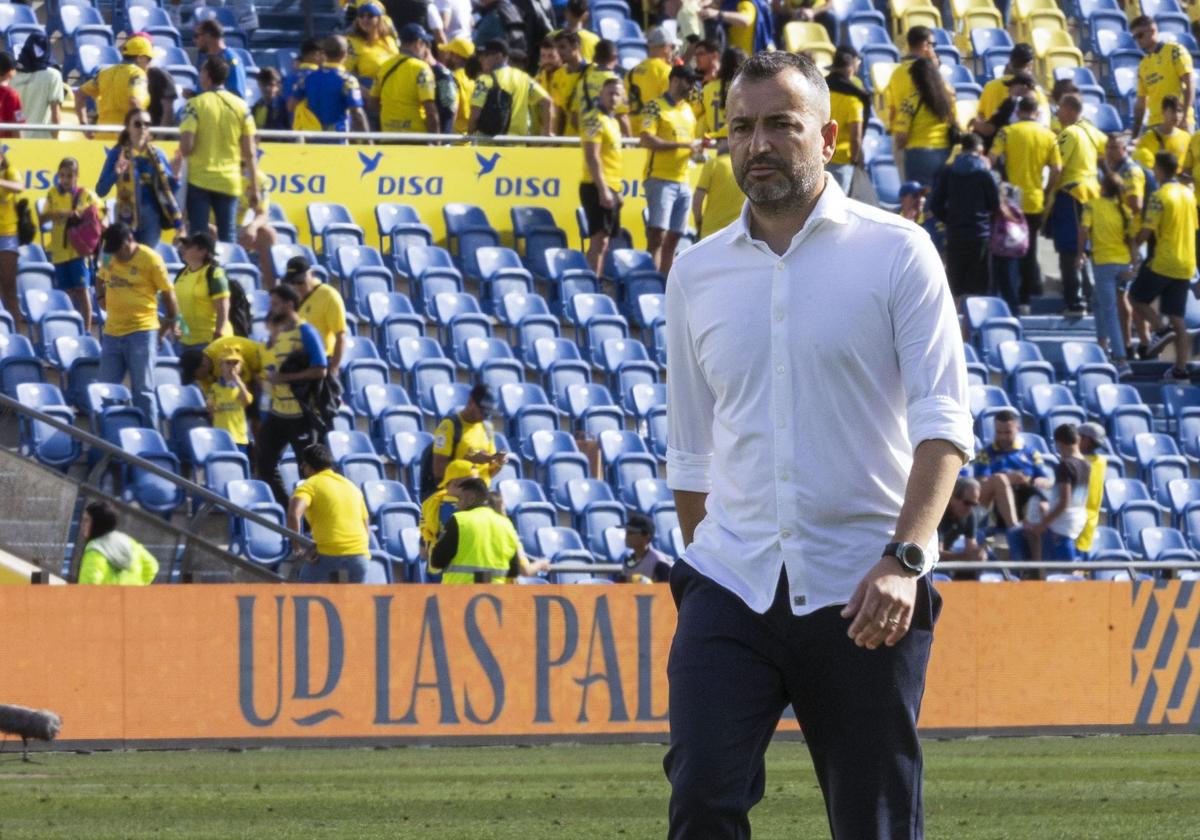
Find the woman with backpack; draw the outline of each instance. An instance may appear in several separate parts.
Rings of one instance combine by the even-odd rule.
[[[67,293],[76,309],[83,318],[86,332],[91,332],[92,308],[90,291],[91,269],[89,262],[99,244],[102,227],[103,206],[99,198],[90,190],[79,185],[79,165],[76,159],[67,157],[60,162],[54,184],[47,192],[41,215],[42,220],[52,222],[47,254],[55,269],[54,287]]]
[[[941,75],[934,62],[926,58],[917,58],[908,66],[915,90],[901,103],[893,128],[893,146],[902,181],[916,181],[927,187],[932,187],[939,171],[949,158],[951,149],[960,133],[956,124],[955,103],[953,93]]]
[[[133,109],[126,116],[123,130],[116,145],[109,151],[96,187],[97,194],[103,199],[116,185],[117,191],[115,220],[123,222],[133,230],[138,243],[154,249],[158,245],[164,229],[173,232],[181,227],[182,217],[175,197],[179,186],[166,155],[152,143],[149,128],[153,123],[149,112]]]
[[[182,349],[202,349],[216,338],[234,335],[230,317],[230,282],[217,262],[216,243],[212,235],[206,232],[199,232],[185,238],[179,248],[185,265],[173,281],[180,314],[179,335]]]
[[[4,307],[12,318],[15,327],[20,328],[21,324],[17,286],[17,267],[20,242],[19,231],[19,212],[18,201],[24,188],[24,174],[17,169],[9,157],[7,145],[0,145],[0,296]]]

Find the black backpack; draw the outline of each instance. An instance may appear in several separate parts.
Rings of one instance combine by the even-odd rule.
[[[252,308],[248,297],[240,282],[235,279],[229,278],[228,283],[230,299],[228,320],[235,335],[242,337],[249,337],[253,326]],[[213,262],[207,266],[206,283],[211,284],[216,266]],[[176,275],[175,282],[187,271],[186,267]]]
[[[431,442],[421,455],[420,468],[420,481],[419,494],[422,502],[428,498],[437,490],[438,484],[433,475],[433,443]],[[450,450],[452,455],[462,437],[463,424],[461,418],[457,412],[449,416],[452,424],[452,438]]]
[[[27,245],[34,241],[38,230],[37,226],[33,219],[31,208],[28,200],[24,198],[19,198],[15,206],[18,222],[17,227],[18,241],[20,245]]]
[[[496,136],[506,134],[511,123],[513,99],[512,95],[501,87],[494,71],[490,75],[492,83],[488,89],[487,94],[478,119],[476,128],[479,133],[491,136]]]

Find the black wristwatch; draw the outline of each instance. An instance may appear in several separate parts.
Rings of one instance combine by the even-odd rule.
[[[896,558],[905,571],[913,575],[919,575],[923,573],[925,568],[925,554],[923,548],[916,543],[894,542],[885,546],[882,556]]]

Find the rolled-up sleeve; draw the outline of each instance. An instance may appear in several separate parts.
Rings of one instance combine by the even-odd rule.
[[[906,399],[908,434],[913,450],[924,440],[936,439],[950,441],[968,460],[974,451],[974,437],[968,397],[968,383],[960,328],[941,260],[928,237],[919,237],[900,257],[893,273],[891,298],[895,345]]]
[[[701,369],[690,329],[686,301],[681,281],[673,268],[667,282],[665,312],[669,369],[667,388],[668,440],[667,454],[668,486],[674,490],[708,493],[711,487],[710,473],[713,445],[712,432],[715,400]]]

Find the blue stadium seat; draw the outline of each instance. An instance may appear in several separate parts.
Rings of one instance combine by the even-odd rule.
[[[1100,416],[1107,421],[1117,408],[1123,406],[1135,406],[1144,404],[1139,391],[1131,385],[1125,384],[1116,384],[1112,385],[1101,385],[1096,388],[1096,400]]]
[[[464,368],[468,367],[467,343],[474,338],[492,338],[492,329],[490,320],[486,315],[467,313],[463,313],[452,317],[448,326],[445,330],[445,344],[449,357],[460,367]]]
[[[361,246],[366,241],[362,229],[357,225],[348,209],[343,205],[330,202],[313,202],[306,205],[306,214],[312,239],[319,253],[327,259],[336,253],[336,248],[356,244]],[[336,235],[344,243],[340,246],[333,246],[333,239]]]
[[[503,297],[510,293],[533,293],[533,277],[529,270],[523,265],[516,251],[507,248],[487,246],[478,248],[474,254],[480,280],[480,296],[484,311],[489,314],[496,314],[502,306]]]
[[[1119,132],[1125,129],[1120,116],[1116,109],[1111,105],[1105,103],[1097,106],[1095,113],[1089,117],[1091,122],[1101,131],[1107,134]]]
[[[645,335],[652,332],[655,322],[665,320],[665,294],[651,293],[644,293],[637,297],[632,314],[633,319]]]
[[[135,502],[148,511],[161,515],[168,516],[184,504],[185,498],[183,490],[175,484],[137,466],[127,468],[123,499]],[[121,428],[118,433],[119,444],[122,449],[172,473],[179,474],[180,467],[178,459],[168,451],[166,443],[156,430],[141,428]]]
[[[378,274],[388,278],[390,287],[391,272],[385,263],[381,253],[374,247],[363,245],[342,245],[334,250],[330,268],[334,275],[345,280],[353,279],[361,269],[373,269],[373,274]]]
[[[1018,365],[1029,362],[1041,362],[1045,361],[1038,346],[1032,342],[1021,340],[1008,340],[999,343],[996,348],[996,353],[999,363],[1000,372],[1006,376],[1011,375]]]
[[[1161,387],[1162,402],[1168,420],[1174,424],[1189,410],[1200,409],[1200,387],[1189,385],[1165,384]]]
[[[22,454],[33,457],[41,463],[56,469],[65,470],[82,456],[82,445],[68,434],[55,429],[46,423],[21,417],[19,425],[20,447]],[[22,405],[51,416],[63,423],[73,425],[74,415],[57,386],[45,383],[24,382],[16,387],[16,398]]]
[[[591,478],[582,478],[569,481],[565,487],[568,508],[577,529],[583,531],[578,525],[587,509],[590,505],[617,503],[609,485],[599,479]]]
[[[537,530],[537,555],[549,559],[552,564],[563,562],[594,563],[594,557],[586,548],[579,534],[571,528],[551,527],[542,527]],[[551,582],[559,584],[579,583],[593,576],[589,574],[576,572],[556,572],[552,569],[550,575]]]
[[[466,339],[465,346],[467,367],[476,381],[488,381],[496,391],[503,382],[520,382],[524,380],[522,364],[516,358],[509,344],[503,340],[493,337],[476,336]]]
[[[548,505],[548,500],[542,487],[535,481],[529,479],[511,478],[496,481],[495,486],[500,493],[507,516],[514,517],[525,505]]]
[[[327,437],[327,443],[332,457],[335,461],[339,461],[348,456],[360,454],[373,455],[378,454],[368,435],[359,431],[349,432],[328,432]]]
[[[160,418],[169,432],[170,449],[177,454],[186,462],[191,451],[190,433],[193,428],[209,426],[209,414],[204,395],[196,385],[181,386],[173,384],[165,384],[157,387],[155,392]]]
[[[76,337],[66,336],[55,339],[53,356],[57,359],[66,393],[66,397],[71,405],[82,411],[87,411],[86,394],[86,387],[98,377],[99,367],[100,347],[96,339],[89,335]]]
[[[972,416],[978,417],[985,409],[995,408],[1011,408],[1012,404],[1006,391],[998,386],[988,385],[971,385],[969,389],[969,403]]]
[[[516,327],[525,317],[532,316],[550,317],[551,313],[548,305],[542,296],[534,293],[510,292],[502,297],[500,304],[495,313],[500,323],[510,327]]]
[[[635,481],[632,487],[632,505],[633,509],[646,515],[652,515],[659,508],[665,505],[674,506],[674,500],[673,493],[664,480],[653,478],[646,478]]]
[[[550,210],[544,207],[524,206],[515,206],[510,208],[514,245],[517,252],[521,254],[526,266],[537,276],[546,277],[546,264],[543,256],[547,248],[567,247],[567,235],[557,224]]]
[[[889,158],[878,157],[870,162],[868,169],[872,184],[875,189],[881,205],[886,209],[896,211],[899,207],[900,174],[893,159]]]
[[[1168,482],[1167,487],[1168,505],[1174,516],[1176,522],[1181,524],[1183,530],[1188,531],[1187,525],[1182,525],[1185,521],[1185,512],[1189,505],[1200,503],[1200,479],[1186,478],[1179,478]]]
[[[653,407],[646,417],[647,437],[647,442],[651,450],[660,463],[665,464],[667,448],[667,416],[666,405]]]
[[[474,296],[464,292],[442,292],[435,296],[430,314],[433,321],[439,328],[446,329],[457,318],[465,316],[482,316],[483,313],[478,301]]]
[[[52,366],[60,370],[63,366],[57,355],[56,343],[59,338],[82,338],[85,334],[84,322],[81,315],[74,311],[67,312],[59,311],[49,313],[40,320],[38,330],[39,336],[38,353]]]
[[[601,432],[607,430],[622,430],[624,426],[624,412],[613,398],[608,388],[600,384],[589,383],[572,385],[566,388],[563,400],[559,407],[565,409],[575,430],[583,433],[588,439],[598,437]]]
[[[474,251],[480,247],[501,245],[499,235],[492,226],[481,207],[457,202],[451,202],[443,205],[443,215],[445,223],[447,244],[452,254],[457,256],[460,268],[470,276],[478,276],[478,271],[474,259]]]
[[[1142,552],[1146,559],[1155,562],[1173,561],[1194,562],[1197,554],[1189,547],[1187,540],[1181,532],[1173,528],[1159,527],[1146,527],[1141,529],[1139,535]]]
[[[651,411],[658,407],[666,407],[666,385],[642,383],[634,386],[622,396],[625,410],[632,415],[638,423],[645,421]]]
[[[413,370],[411,391],[416,395],[418,405],[424,415],[439,419],[447,414],[444,397],[438,396],[439,389],[455,387],[455,371],[453,363],[445,359],[429,359],[421,362]]]
[[[400,503],[411,504],[413,499],[407,488],[401,482],[390,480],[366,481],[361,487],[369,516],[373,519],[378,512],[384,505]]]
[[[541,386],[533,383],[503,385],[499,392],[499,409],[502,416],[512,425],[524,413],[534,409],[541,411],[548,409],[554,416],[556,421],[552,428],[557,430],[557,411]],[[518,437],[523,443],[525,438]]]
[[[210,456],[219,453],[234,453],[239,452],[237,445],[228,431],[206,426],[197,426],[188,430],[188,442],[186,452],[187,460],[198,466],[203,466]]]
[[[362,391],[361,400],[364,404],[369,418],[371,438],[376,452],[385,452],[394,459],[394,454],[390,449],[396,433],[403,431],[420,431],[423,426],[422,414],[419,408],[412,403],[406,390],[401,385],[372,383],[365,386]]]
[[[551,370],[554,365],[564,362],[584,362],[583,358],[576,343],[564,338],[547,337],[538,339],[535,343],[531,363],[534,369],[543,374]]]
[[[462,276],[448,251],[438,246],[413,245],[406,248],[405,253],[411,281],[410,293],[420,312],[427,316],[431,313],[434,297],[441,292],[461,292],[463,288]]]
[[[1032,387],[1029,392],[1028,397],[1031,403],[1030,407],[1032,414],[1038,421],[1043,435],[1048,438],[1052,438],[1055,429],[1064,422],[1085,423],[1086,416],[1082,409],[1078,407],[1071,392],[1066,386],[1059,384],[1039,384]]]
[[[528,555],[538,556],[538,550],[536,538],[537,529],[544,527],[554,527],[558,520],[558,514],[553,504],[545,503],[529,502],[522,505],[511,515],[523,547]]]
[[[886,27],[875,23],[864,21],[860,22],[856,21],[847,24],[846,31],[850,45],[861,54],[869,45],[892,46],[892,41]]]
[[[438,421],[462,410],[468,404],[471,387],[468,383],[457,382],[434,384],[430,390],[430,397],[433,415]]]
[[[27,338],[18,334],[12,335],[0,335],[0,392],[12,398],[16,398],[16,389],[19,384],[27,382],[38,383],[44,381],[41,360],[37,357],[31,344]]]
[[[589,505],[579,518],[577,528],[584,540],[586,548],[595,555],[602,556],[606,554],[606,534],[615,529],[623,529],[626,523],[626,507],[616,500],[608,502],[595,502]],[[608,488],[602,482],[597,482],[601,486]]]
[[[319,262],[315,253],[307,246],[300,244],[277,244],[271,247],[271,259],[275,276],[281,278],[286,274],[286,265],[288,260],[296,256],[304,256],[312,266],[318,266]]]
[[[570,298],[565,314],[570,322],[577,328],[586,327],[589,321],[595,317],[616,317],[620,315],[616,305],[612,298],[606,295],[598,293],[579,293]]]
[[[70,313],[75,313],[75,308],[66,292],[58,289],[27,288],[20,296],[21,315],[26,319],[32,334],[32,326],[40,323],[43,318],[51,312]]]
[[[233,452],[218,452],[210,454],[204,464],[204,487],[220,495],[227,495],[227,486],[232,481],[247,480],[250,476],[250,466],[247,456],[238,451]]]
[[[608,250],[605,260],[605,273],[617,284],[621,304],[627,314],[631,314],[636,306],[637,297],[642,294],[663,294],[665,290],[665,279],[655,266],[651,255],[645,251],[629,248],[618,248]]]
[[[1193,501],[1186,504],[1178,521],[1182,523],[1182,527],[1187,537],[1190,547],[1196,550],[1200,550],[1200,501]]]
[[[1054,384],[1056,379],[1053,367],[1046,361],[1030,361],[1017,364],[1006,380],[1006,389],[1016,407],[1026,414],[1032,414],[1031,390],[1034,386]]]
[[[610,338],[603,341],[598,366],[612,381],[619,381],[624,373],[631,369],[636,369],[645,373],[651,382],[657,382],[658,366],[650,357],[644,345],[636,339],[624,338]]]
[[[581,293],[594,294],[599,291],[599,280],[588,264],[586,258],[582,252],[566,248],[556,248],[545,251],[545,258],[547,277],[551,284],[551,306],[556,315],[566,315],[567,306],[574,296]]]
[[[1096,396],[1097,389],[1102,385],[1114,385],[1118,383],[1118,375],[1115,367],[1109,364],[1087,364],[1079,367],[1075,372],[1075,391],[1079,401],[1091,416],[1100,416],[1100,410]]]
[[[416,235],[423,240],[425,244],[432,244],[432,231],[422,220],[416,209],[409,205],[383,202],[376,205],[374,213],[375,217],[380,251],[385,251],[388,243],[394,244],[393,235],[398,234],[403,236]],[[398,250],[393,247],[392,254],[400,254]]]
[[[522,445],[526,459],[532,462],[537,473],[540,477],[548,498],[561,510],[569,510],[569,496],[567,488],[569,482],[587,478],[589,474],[588,460],[578,449],[572,436],[568,433],[552,429],[541,428],[532,431]],[[545,407],[536,407],[537,412]]]
[[[395,435],[389,450],[397,469],[398,478],[406,481],[406,487],[415,498],[419,495],[421,482],[420,468],[423,454],[433,441],[433,435],[423,432],[400,432]]]
[[[231,517],[231,550],[258,564],[274,569],[291,553],[290,543],[282,534],[240,517]],[[234,479],[225,484],[225,492],[231,502],[281,526],[286,526],[284,510],[275,500],[268,485],[263,481]]]
[[[1119,520],[1119,527],[1123,538],[1130,551],[1139,555],[1144,555],[1141,537],[1142,532],[1147,528],[1160,527],[1162,510],[1158,504],[1152,501],[1128,501],[1121,509]]]
[[[364,358],[353,360],[343,364],[341,374],[346,400],[356,416],[368,416],[368,409],[364,392],[368,385],[387,385],[389,381],[388,365],[378,358]]]

